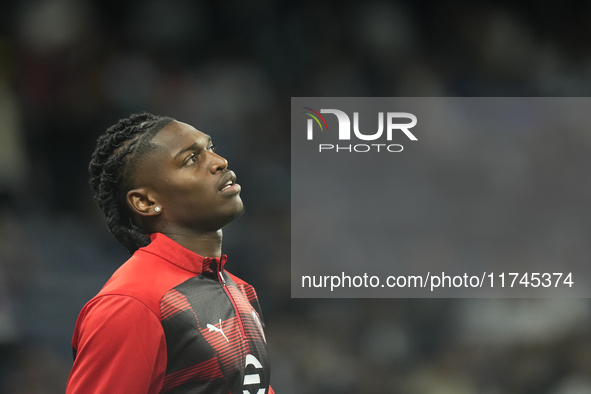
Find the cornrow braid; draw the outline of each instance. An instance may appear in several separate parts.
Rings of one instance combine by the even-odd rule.
[[[166,117],[162,117],[143,112],[145,113],[133,114],[127,118],[120,120],[99,137],[89,165],[90,179],[90,184],[94,192],[94,198],[106,218],[109,230],[122,245],[132,254],[141,247],[146,246],[150,243],[150,238],[146,235],[141,233],[132,223],[125,197],[127,193],[133,186],[133,179],[140,159],[150,148],[150,140],[161,130],[174,119]]]

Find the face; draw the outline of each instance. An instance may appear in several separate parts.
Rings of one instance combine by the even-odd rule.
[[[135,183],[145,194],[144,214],[158,221],[159,225],[157,231],[206,232],[219,230],[238,216],[243,211],[243,204],[239,195],[241,188],[236,182],[235,174],[227,168],[228,164],[226,160],[214,152],[211,138],[188,124],[173,121],[158,133],[150,142],[158,148],[148,154],[142,165]],[[157,205],[162,211],[155,215],[154,210]]]

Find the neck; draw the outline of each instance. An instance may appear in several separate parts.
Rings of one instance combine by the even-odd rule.
[[[196,234],[187,234],[172,232],[162,232],[168,237],[187,249],[204,257],[221,257],[222,247],[222,229],[216,231]]]

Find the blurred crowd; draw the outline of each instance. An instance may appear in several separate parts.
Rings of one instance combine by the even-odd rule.
[[[63,394],[72,359],[70,341],[78,312],[128,256],[111,236],[89,193],[86,168],[97,136],[120,118],[139,110],[174,117],[210,134],[242,184],[246,215],[225,230],[224,248],[229,257],[227,269],[256,286],[262,304],[273,366],[272,385],[278,394],[356,393],[451,394],[579,394],[591,392],[591,303],[586,299],[290,299],[290,160],[289,99],[298,96],[585,96],[591,94],[591,2],[490,1],[474,4],[415,1],[322,2],[149,0],[145,1],[85,0],[6,0],[0,3],[0,393],[12,394]],[[591,165],[591,137],[584,131],[575,157],[566,149],[559,149],[557,134],[550,135],[530,164],[548,172],[548,202],[563,199],[561,220],[588,215],[591,193],[582,196],[556,168],[567,161],[570,169],[584,174]],[[589,245],[589,228],[575,229],[556,235],[558,247],[568,258],[568,248]],[[517,185],[498,176],[483,180],[492,188]],[[424,241],[425,249],[437,248],[440,237]],[[543,247],[532,241],[527,247]]]

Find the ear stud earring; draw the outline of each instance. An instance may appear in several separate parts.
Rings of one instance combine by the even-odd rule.
[[[161,211],[161,207],[158,206],[154,208],[154,209],[156,213],[160,213]]]

